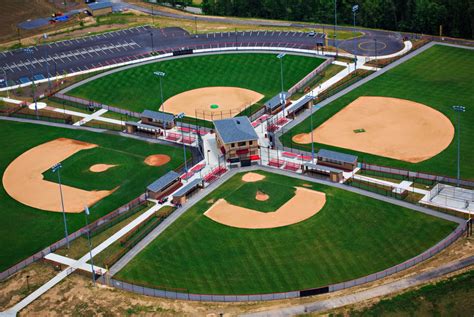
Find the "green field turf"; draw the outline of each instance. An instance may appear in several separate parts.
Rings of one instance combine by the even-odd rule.
[[[440,111],[450,119],[457,129],[455,112],[451,109],[453,105],[463,105],[467,107],[467,111],[461,117],[461,177],[467,179],[474,179],[474,123],[474,51],[437,45],[420,54],[336,100],[313,114],[313,124],[316,128],[344,107],[360,96],[381,96],[401,98],[410,100],[424,104]],[[436,156],[423,162],[415,164],[349,150],[342,151],[358,155],[361,159],[374,164],[385,165],[419,171],[451,176],[456,176],[457,140],[457,132],[455,138],[448,148]],[[303,145],[291,142],[292,136],[301,133],[308,133],[310,129],[310,117],[289,131],[280,139],[287,146],[311,151],[311,144]],[[342,150],[339,148],[321,144],[316,144],[316,148],[322,147],[327,149]]]
[[[114,193],[100,201],[90,208],[92,221],[96,219],[137,197],[144,192],[146,186],[171,169],[176,168],[183,163],[182,148],[159,145],[122,137],[77,130],[66,129],[23,123],[0,121],[0,145],[1,149],[0,162],[0,168],[1,174],[14,159],[31,148],[51,140],[62,137],[89,142],[100,146],[97,148],[81,151],[62,162],[63,167],[61,171],[62,183],[89,190],[94,189],[109,189],[120,186]],[[2,184],[0,188],[0,250],[0,272],[56,241],[64,237],[62,214],[39,210],[22,204],[11,198],[6,192]],[[147,155],[161,153],[169,155],[173,158],[169,163],[160,167],[153,167],[146,165],[143,161]],[[84,225],[84,214],[67,214],[68,227],[70,234]],[[97,163],[114,164],[120,165],[101,173],[93,173],[88,171],[89,166]],[[57,182],[57,176],[46,172],[46,179]]]
[[[161,235],[150,244],[115,276],[119,279],[158,287],[183,288],[192,293],[215,294],[245,294],[288,291],[316,287],[360,277],[395,265],[422,252],[450,233],[455,228],[455,224],[400,207],[335,188],[311,183],[313,189],[325,192],[327,196],[327,203],[321,211],[309,219],[297,224],[280,228],[251,230],[233,228],[215,222],[202,214],[212,205],[212,201],[227,196],[230,192],[238,191],[242,184],[241,173],[233,177],[190,209]],[[303,186],[306,182],[296,179],[260,171],[267,178],[262,182],[269,186],[277,184],[286,187],[285,191],[293,191],[294,186]],[[248,201],[256,201],[249,196]]]
[[[159,70],[165,72],[166,76],[163,80],[163,91],[165,100],[173,96],[186,91],[199,88],[217,86],[225,86],[247,88],[258,92],[266,96],[261,102],[272,97],[281,91],[280,66],[280,60],[273,54],[229,54],[202,56],[195,56],[154,63],[129,69],[103,77],[73,89],[69,94],[75,96],[134,111],[140,112],[146,109],[158,109],[161,103],[159,80],[152,72]],[[325,59],[291,55],[286,55],[283,60],[284,74],[284,86],[287,90],[322,63]]]

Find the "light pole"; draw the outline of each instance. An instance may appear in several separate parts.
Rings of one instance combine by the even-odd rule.
[[[90,257],[91,269],[92,276],[94,287],[96,283],[95,274],[93,261],[92,250],[92,246],[90,238],[90,230],[88,227],[89,223],[88,221],[88,217],[90,213],[88,206],[85,206],[85,217],[87,234],[89,250]]]
[[[466,111],[466,110],[465,106],[457,105],[452,107],[455,112],[456,112],[457,118],[457,132],[456,130],[457,136],[458,145],[457,154],[457,185],[459,188],[460,184],[460,133],[460,114]]]
[[[48,79],[48,88],[51,93],[51,85],[49,65],[48,56],[48,51],[45,47],[44,52],[45,50],[45,57],[44,57],[46,65],[46,72]],[[42,37],[44,41],[45,40],[49,37],[48,36],[45,32]]]
[[[313,110],[313,105],[311,105],[310,110],[310,122],[311,128],[310,126],[311,140],[311,147],[312,159],[312,163],[314,163],[315,152],[314,149],[313,129],[313,116],[312,108]],[[314,102],[314,98],[315,99],[313,95],[313,100]]]
[[[281,92],[280,96],[282,104],[283,116],[285,116],[285,107],[286,101],[284,97],[284,91],[283,72],[283,59],[286,54],[285,53],[281,53],[277,55],[277,57],[280,61],[281,79]]]
[[[188,171],[186,159],[186,146],[184,140],[184,132],[182,128],[181,130],[182,136],[183,152],[184,158],[184,162],[185,172],[187,173]],[[182,112],[175,116],[175,119],[180,119],[184,118],[185,114],[186,113]]]
[[[7,73],[5,68],[2,68],[2,70],[4,74],[5,84],[6,89],[7,87],[7,98],[11,97],[10,96],[9,94],[8,83]]]
[[[63,215],[64,229],[67,245],[68,250],[70,246],[69,242],[67,226],[67,222],[65,212],[64,206],[64,202],[62,190],[61,180],[60,173],[60,169],[62,168],[62,164],[60,163],[58,163],[54,165],[51,169],[53,173],[57,173],[58,177],[59,189],[60,193],[62,210]]]
[[[334,0],[334,33],[333,35],[334,39],[334,43],[336,50],[336,58],[338,55],[338,47],[336,42],[337,38],[336,32],[337,22],[337,0]]]
[[[33,100],[35,107],[35,113],[37,121],[39,119],[37,105],[36,94],[35,89],[36,87],[33,74],[31,69],[30,69],[32,84],[32,88]],[[27,54],[32,54],[34,53],[32,49],[30,48],[26,48],[25,50]]]
[[[357,47],[356,30],[355,31],[356,23],[356,14],[359,8],[359,6],[358,5],[354,5],[352,8],[353,16],[353,26],[354,44],[354,60],[356,64],[355,65],[357,68],[357,58],[356,53]]]
[[[163,72],[159,71],[155,71],[154,74],[155,75],[158,77],[159,77],[160,85],[161,103],[161,111],[165,112],[164,111],[164,101],[163,94],[162,79],[166,74]]]
[[[154,53],[154,35],[152,31],[150,33],[151,41],[152,49],[152,53]]]

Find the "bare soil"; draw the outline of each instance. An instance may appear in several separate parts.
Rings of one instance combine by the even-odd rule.
[[[209,218],[224,225],[238,228],[253,229],[266,229],[286,226],[301,222],[313,216],[321,210],[326,201],[326,197],[324,193],[300,187],[296,187],[296,191],[294,196],[274,212],[262,212],[234,205],[229,203],[224,199],[220,199],[209,208],[204,214]]]
[[[450,120],[442,113],[428,106],[415,102],[403,99],[382,97],[360,97],[321,125],[312,132],[315,142],[391,158],[414,163],[422,162],[440,153],[450,144],[454,136],[454,128]],[[311,144],[311,134],[305,133],[293,137],[294,142],[304,144]],[[365,129],[365,132],[356,133],[355,130]]]
[[[161,154],[157,154],[146,157],[144,163],[150,166],[161,166],[169,162],[171,159],[168,155]]]
[[[48,170],[55,164],[64,160],[78,152],[96,147],[97,145],[65,138],[60,138],[55,140],[41,144],[23,153],[10,163],[4,172],[2,181],[6,192],[14,199],[23,204],[36,208],[48,211],[58,212],[62,212],[60,196],[58,190],[58,184],[43,179],[42,173]],[[83,211],[84,205],[91,206],[103,198],[111,194],[114,190],[89,191],[65,185],[62,185],[62,191],[64,198],[64,202],[65,212],[72,213],[78,213]]]
[[[195,109],[198,113],[204,111],[209,115],[215,114],[219,118],[227,118],[235,116],[247,107],[253,105],[265,96],[252,90],[235,87],[207,87],[205,88],[195,89],[184,92],[174,96],[165,101],[164,108],[167,112],[178,114],[183,112],[187,115],[195,116]],[[218,107],[214,109],[210,105],[217,105]]]
[[[257,173],[252,172],[248,172],[242,176],[242,181],[245,182],[256,182],[265,179],[265,176]]]
[[[267,201],[269,199],[269,195],[266,194],[262,192],[258,191],[256,194],[256,195],[255,199],[259,201]]]
[[[111,168],[116,166],[118,165],[104,164],[96,164],[92,166],[89,169],[91,172],[98,173],[106,171]]]

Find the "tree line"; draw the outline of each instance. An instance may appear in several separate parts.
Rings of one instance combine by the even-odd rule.
[[[398,31],[439,35],[442,25],[442,35],[447,36],[467,38],[473,38],[474,26],[474,0],[361,0],[357,1],[337,0],[337,14],[338,24],[352,25],[353,21],[352,7],[356,4],[360,5],[356,18],[356,24],[360,26]],[[332,24],[334,23],[334,0],[202,0],[202,9],[205,14],[254,18],[280,19],[285,20]]]

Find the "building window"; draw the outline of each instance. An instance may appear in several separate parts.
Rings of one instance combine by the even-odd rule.
[[[253,143],[253,141],[249,141],[249,145],[252,145]]]
[[[231,143],[231,146],[232,148],[235,147],[235,143]]]
[[[245,146],[246,144],[246,142],[238,142],[238,146]]]

